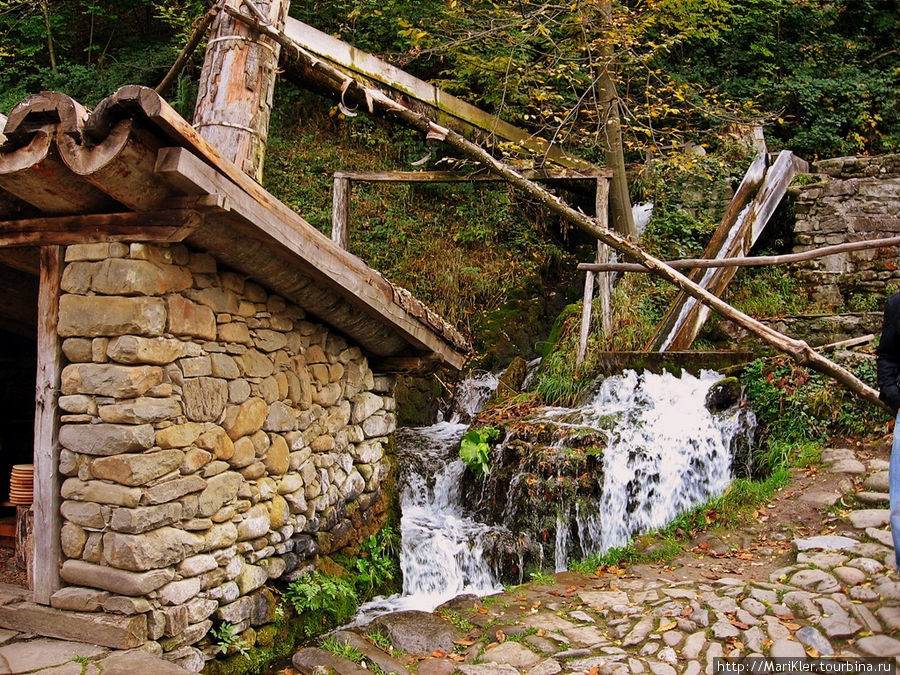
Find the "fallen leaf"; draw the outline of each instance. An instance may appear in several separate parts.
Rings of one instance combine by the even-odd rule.
[[[599,675],[600,669],[598,665],[594,665],[588,672],[587,675]]]
[[[661,624],[658,628],[658,632],[661,633],[671,630],[677,626],[677,621],[669,621]]]
[[[536,633],[537,636],[539,637],[543,637],[545,634],[545,630],[543,629],[538,629]]]
[[[819,650],[814,647],[808,647],[806,650],[807,655],[812,658],[817,658],[821,655],[820,654]]]
[[[495,634],[496,639],[498,643],[502,643],[506,640],[506,636],[504,632],[503,631],[498,629]]]
[[[462,639],[458,640],[456,640],[453,644],[464,646],[470,646],[476,643],[472,640]]]
[[[444,658],[447,654],[444,652],[440,650],[436,650],[432,652],[432,657],[437,658]]]
[[[485,650],[488,650],[494,647],[498,646],[499,643],[497,642],[493,642],[486,645]]]
[[[487,609],[483,607],[479,607],[478,609],[478,613],[481,614],[487,614],[488,612],[488,610]]]
[[[449,653],[448,658],[456,662],[464,662],[466,658],[462,655],[458,654],[453,653],[455,654],[450,654]]]
[[[742,630],[746,630],[750,627],[746,624],[737,620],[731,620],[730,622],[733,626]]]
[[[538,600],[534,604],[533,602],[532,608],[534,608],[535,609],[540,607],[542,603],[542,602]]]
[[[794,623],[788,623],[786,622],[782,624],[786,627],[786,628],[792,632],[799,630],[801,627],[801,625]]]

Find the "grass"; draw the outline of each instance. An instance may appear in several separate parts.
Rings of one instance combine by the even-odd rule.
[[[356,663],[361,663],[365,657],[360,651],[350,645],[341,642],[332,636],[327,636],[321,640],[320,646],[323,650]]]
[[[464,618],[455,610],[443,610],[438,612],[437,611],[438,616],[447,621],[459,629],[466,631],[470,630],[475,627],[471,622]]]
[[[582,573],[591,573],[598,569],[645,562],[661,563],[669,561],[685,550],[686,543],[696,534],[715,528],[731,528],[745,524],[755,509],[769,502],[774,494],[790,481],[790,473],[786,467],[780,467],[764,480],[736,479],[722,495],[714,498],[699,506],[680,515],[665,527],[652,533],[654,544],[652,550],[645,552],[639,549],[633,541],[624,547],[614,548],[602,554],[596,554],[570,564],[570,569]]]
[[[553,574],[545,572],[541,570],[538,570],[533,572],[529,573],[529,579],[534,583],[541,585],[550,585],[555,583],[555,577]]]

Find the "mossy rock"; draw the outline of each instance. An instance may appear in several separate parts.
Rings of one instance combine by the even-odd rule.
[[[522,357],[515,357],[501,376],[496,389],[489,399],[485,407],[488,408],[505,402],[514,397],[521,392],[522,385],[527,375],[527,363]]]
[[[398,378],[394,394],[397,404],[397,420],[399,426],[426,426],[433,423],[437,415],[442,389],[440,382],[434,376],[420,377],[402,376]]]
[[[705,405],[708,410],[713,413],[721,412],[730,408],[737,404],[740,400],[741,394],[741,384],[737,377],[732,376],[724,378],[713,385],[709,390],[706,396]]]

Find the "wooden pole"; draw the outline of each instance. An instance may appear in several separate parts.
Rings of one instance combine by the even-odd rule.
[[[62,246],[45,246],[40,248],[40,280],[38,304],[36,409],[35,414],[34,459],[34,602],[49,605],[50,596],[61,587],[59,568],[61,561],[61,518],[59,509],[61,501],[58,466],[59,460],[57,405],[61,367],[61,349],[57,331],[62,263]]]
[[[346,251],[349,243],[349,224],[351,184],[350,179],[342,177],[335,177],[333,184],[333,200],[331,240]]]
[[[436,124],[423,115],[409,109],[376,89],[369,87],[316,58],[278,31],[272,30],[266,34],[294,49],[298,57],[306,60],[308,67],[318,69],[346,90],[354,87],[375,108],[395,115],[404,122],[427,133],[430,138],[444,141],[464,155],[480,162],[491,171],[528,193],[552,212],[624,254],[637,260],[656,274],[672,282],[707,306],[756,335],[777,349],[788,354],[801,365],[806,365],[834,379],[851,392],[885,410],[890,410],[878,397],[878,393],[845,369],[813,351],[806,342],[786,336],[734,308],[623,236],[609,229],[601,228],[595,220],[574,209],[536,183],[525,178],[514,169],[456,132]]]
[[[594,273],[589,271],[585,275],[585,280],[583,301],[582,316],[578,350],[576,357],[576,365],[581,365],[585,358],[590,329],[592,306],[594,279]]]
[[[200,19],[195,22],[193,31],[186,45],[166,75],[160,83],[155,89],[157,93],[162,94],[167,90],[176,79],[199,44],[208,31],[210,25],[215,17],[221,10],[222,2],[220,1],[215,3]]]
[[[219,12],[213,22],[203,67],[194,118],[194,127],[224,155],[257,181],[261,180],[280,49],[280,45],[267,37],[253,25],[259,18],[241,21],[226,12]],[[256,0],[254,5],[275,30],[281,30],[287,14],[290,0]],[[239,12],[243,0],[225,0],[224,6]]]
[[[610,335],[612,327],[611,293],[612,289],[611,276],[609,272],[599,272],[598,277],[598,291],[601,307],[601,329],[605,335]],[[599,178],[596,182],[595,209],[595,216],[600,227],[608,230],[608,204],[609,180]],[[609,246],[598,239],[597,246],[597,264],[609,263]]]
[[[900,246],[900,236],[845,243],[812,249],[796,253],[770,256],[739,257],[723,259],[709,259],[703,258],[666,261],[667,265],[675,269],[733,267],[751,267],[784,264],[806,261],[840,253],[893,246]],[[634,263],[580,263],[577,269],[598,272],[651,272],[651,270],[643,265]]]

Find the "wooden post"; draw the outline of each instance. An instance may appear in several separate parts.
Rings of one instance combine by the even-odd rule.
[[[257,181],[261,179],[280,50],[280,44],[257,31],[248,23],[237,20],[226,12],[219,12],[212,26],[203,67],[194,118],[194,127],[224,155]],[[225,5],[239,12],[243,2],[252,3],[269,25],[279,30],[283,27],[290,0],[226,0]]]
[[[576,364],[577,366],[582,364],[586,355],[587,343],[589,335],[590,329],[594,281],[594,272],[586,271],[584,291],[581,326],[578,349],[576,357]]]
[[[62,246],[43,246],[40,250],[40,282],[38,302],[36,403],[34,443],[34,602],[49,605],[50,596],[61,587],[59,568],[61,560],[60,519],[60,485],[58,468],[59,456],[57,409],[61,363],[61,349],[57,331],[62,263]]]
[[[608,336],[612,328],[611,297],[612,286],[611,281],[611,274],[607,272],[598,273],[598,291],[601,307],[601,328],[604,334]],[[609,180],[599,177],[596,182],[595,207],[595,216],[600,227],[608,230],[608,206]],[[609,263],[609,246],[598,239],[596,262],[602,264]]]
[[[343,177],[335,177],[333,185],[333,200],[331,240],[343,249],[347,250],[349,241],[349,223],[351,186],[350,179]]]

